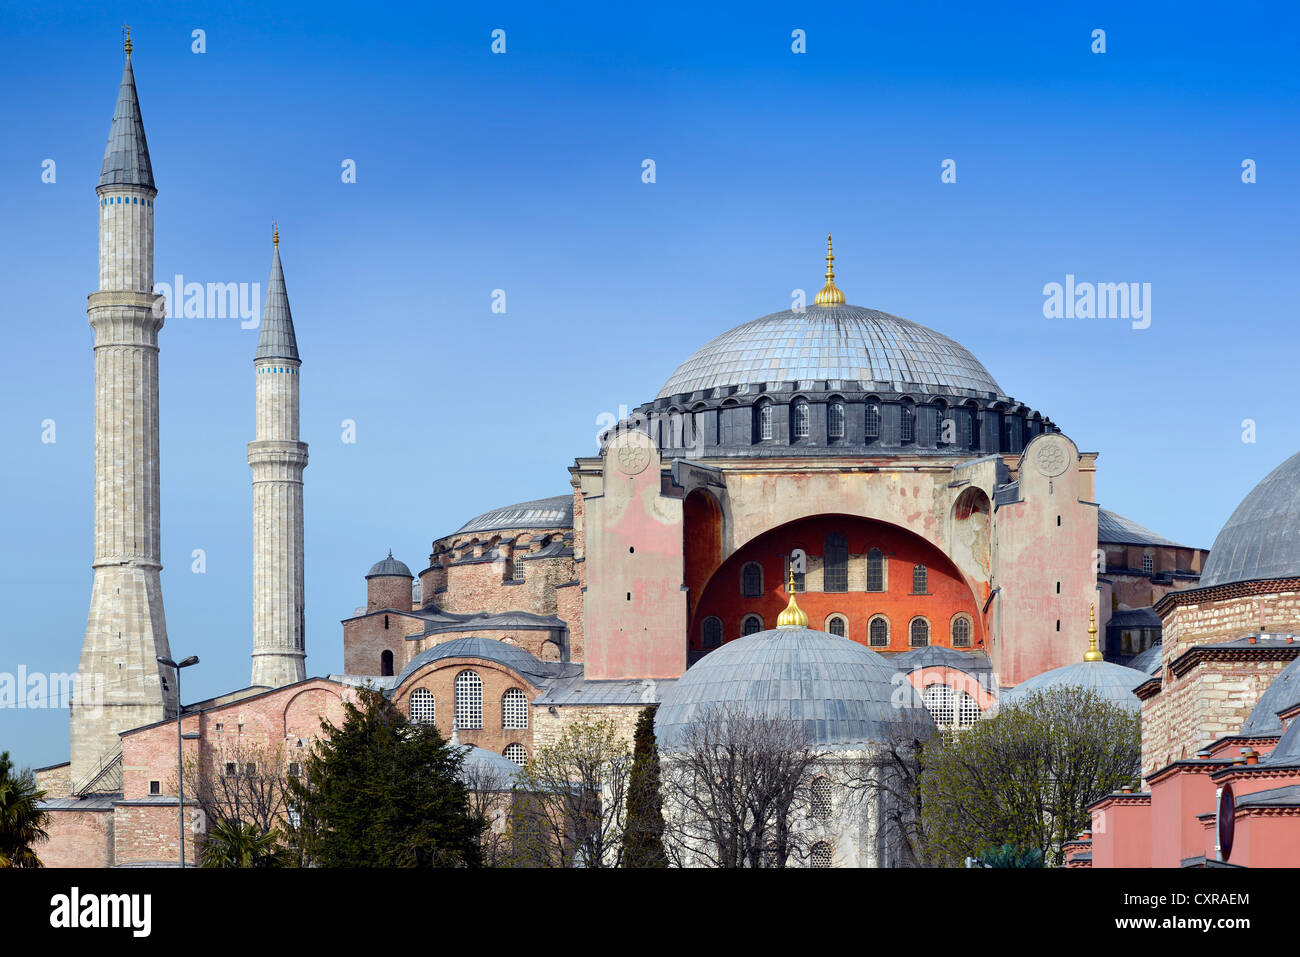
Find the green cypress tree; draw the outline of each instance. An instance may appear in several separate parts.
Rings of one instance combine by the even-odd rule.
[[[634,748],[628,788],[626,829],[624,840],[623,866],[641,868],[667,867],[667,860],[663,843],[664,823],[660,785],[660,764],[654,729],[655,706],[648,706],[640,713],[634,734]]]
[[[314,746],[300,777],[290,779],[291,805],[299,821],[294,836],[304,863],[325,867],[474,867],[482,865],[480,835],[487,822],[471,811],[466,786],[460,775],[463,752],[447,743],[432,725],[411,724],[380,691],[365,687],[358,692],[358,706],[348,702],[342,728],[322,721],[323,739]]]

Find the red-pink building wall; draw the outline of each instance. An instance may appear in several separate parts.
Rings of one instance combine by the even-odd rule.
[[[1092,816],[1092,867],[1150,867],[1152,863],[1151,801],[1146,796],[1113,797],[1093,807]]]

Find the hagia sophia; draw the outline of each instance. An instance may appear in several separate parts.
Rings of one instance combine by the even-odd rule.
[[[1257,866],[1300,862],[1300,595],[1300,454],[1279,466],[1242,502],[1209,551],[1173,542],[1096,502],[1097,451],[1082,450],[1048,415],[1011,396],[968,349],[931,327],[846,301],[828,236],[823,284],[811,302],[724,328],[667,374],[659,392],[602,435],[598,454],[577,456],[549,498],[502,506],[432,535],[418,572],[393,553],[358,555],[366,602],[342,618],[343,673],[310,677],[302,623],[305,595],[302,492],[308,452],[297,431],[302,368],[277,234],[255,368],[256,431],[247,456],[253,471],[253,664],[249,686],[203,702],[181,703],[171,682],[159,560],[157,367],[162,320],[153,289],[153,179],[129,48],[97,194],[100,235],[99,289],[89,297],[96,370],[95,583],[79,671],[107,677],[104,707],[73,706],[71,761],[38,770],[52,824],[41,857],[52,866],[175,865],[177,708],[185,753],[201,757],[236,739],[277,745],[302,755],[363,683],[380,687],[407,716],[518,765],[576,721],[607,716],[628,734],[646,704],[660,705],[655,728],[665,749],[712,704],[728,702],[801,721],[815,745],[846,754],[870,750],[898,717],[900,684],[914,717],[948,729],[966,727],[1026,690],[1062,684],[1088,686],[1142,715],[1143,790],[1112,795],[1093,809],[1093,829],[1069,844],[1069,866]],[[804,858],[808,867],[888,866],[872,814],[838,812]],[[1235,796],[1235,847],[1222,848],[1222,793]]]

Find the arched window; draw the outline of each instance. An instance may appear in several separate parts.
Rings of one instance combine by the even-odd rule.
[[[813,779],[810,786],[811,797],[810,806],[810,816],[817,820],[827,820],[831,817],[832,809],[832,788],[829,780],[823,776],[818,776]]]
[[[1152,575],[1154,564],[1152,555],[1147,554],[1142,557],[1142,570],[1145,575]]]
[[[949,726],[953,724],[955,719],[955,712],[954,691],[949,685],[938,682],[925,687],[923,697],[924,702],[937,726]]]
[[[980,720],[982,713],[976,700],[966,692],[959,690],[955,692],[957,703],[957,722],[960,727],[970,727]]]
[[[721,619],[715,616],[710,616],[703,621],[702,628],[702,646],[706,649],[711,650],[720,647],[723,639],[723,631]]]
[[[979,446],[979,409],[973,402],[965,405],[966,414],[963,418],[963,436],[966,446],[976,450]]]
[[[754,429],[756,441],[764,441],[773,439],[773,408],[770,400],[762,399],[755,405],[755,422]]]
[[[969,647],[971,644],[971,623],[969,619],[964,616],[960,616],[952,620],[951,641],[952,647]]]
[[[482,680],[476,672],[466,669],[456,676],[454,684],[454,711],[456,728],[465,730],[482,728]]]
[[[528,725],[528,701],[526,695],[516,687],[506,691],[502,699],[502,727],[508,729],[526,729]]]
[[[900,433],[900,442],[904,444],[915,442],[915,411],[911,402],[904,402],[901,406]]]
[[[503,756],[521,766],[527,762],[527,751],[523,744],[513,743],[505,747],[503,752]]]
[[[865,437],[869,440],[874,439],[878,439],[880,434],[880,413],[879,406],[874,403],[868,403],[865,408]]]
[[[922,564],[917,564],[913,570],[913,593],[919,595],[928,593],[928,574],[926,566]]]
[[[393,665],[393,654],[391,650],[385,650],[381,655],[381,676],[391,676],[394,674]]]
[[[832,867],[833,855],[832,845],[827,842],[818,842],[811,847],[810,854],[810,866],[814,868],[828,868]]]
[[[807,401],[803,399],[794,401],[792,409],[792,435],[795,440],[810,438],[810,407]]]
[[[827,622],[827,631],[831,634],[840,637],[847,637],[847,623],[845,617],[838,615],[832,615]]]
[[[922,647],[929,644],[929,623],[923,618],[916,618],[911,622],[910,629],[910,645],[913,647]]]
[[[871,619],[869,626],[869,644],[873,647],[887,647],[889,644],[889,628],[887,619],[882,616],[877,616]]]
[[[527,551],[517,551],[513,553],[512,566],[512,580],[517,581],[523,581],[525,577],[523,561],[524,557],[528,554]]]
[[[763,620],[757,615],[747,615],[743,621],[742,626],[742,635],[746,636],[763,630]]]
[[[935,405],[937,419],[936,444],[941,445],[953,444],[956,438],[956,428],[947,404],[939,400]]]
[[[823,592],[848,592],[848,549],[846,537],[839,533],[831,533],[825,540],[824,575]]]
[[[828,404],[828,437],[832,439],[842,439],[845,434],[845,404],[839,400],[834,400]]]
[[[409,719],[412,724],[433,724],[435,720],[435,700],[433,695],[428,689],[418,688],[411,693],[409,700]]]
[[[884,559],[883,552],[878,548],[871,548],[867,554],[866,591],[871,592],[879,592],[884,591]]]
[[[748,562],[742,569],[742,596],[748,598],[757,598],[763,596],[763,578],[761,565],[756,562]]]

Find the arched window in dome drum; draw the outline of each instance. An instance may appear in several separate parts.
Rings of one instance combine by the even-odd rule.
[[[974,449],[979,448],[979,409],[972,401],[963,407],[965,413],[962,417],[962,439],[964,447]]]
[[[746,635],[754,634],[763,630],[763,621],[758,615],[749,615],[745,617],[742,626],[742,635]]]
[[[971,625],[970,620],[963,615],[952,620],[951,642],[953,647],[969,647],[971,644]]]
[[[757,598],[763,596],[763,580],[761,564],[755,562],[749,562],[742,568],[742,597],[749,598]]]
[[[516,743],[512,743],[505,748],[503,752],[503,756],[521,766],[527,763],[527,753],[526,749],[522,744]]]
[[[806,400],[797,400],[792,406],[792,432],[794,440],[807,439],[810,435],[810,406]]]
[[[843,401],[835,400],[828,405],[828,438],[833,439],[843,439],[845,432],[845,407]]]
[[[845,618],[839,615],[835,615],[830,618],[827,625],[827,631],[831,634],[840,637],[846,637],[847,631],[847,626]]]
[[[880,592],[884,590],[884,563],[882,551],[878,548],[871,548],[867,554],[866,591],[871,592]]]
[[[915,411],[913,405],[907,401],[901,404],[900,437],[900,442],[904,444],[915,442]]]
[[[528,725],[528,702],[525,694],[517,688],[506,691],[502,698],[503,728],[510,729],[526,729]]]
[[[457,675],[454,682],[454,705],[455,727],[459,729],[482,729],[482,678],[473,670],[464,670]]]
[[[755,407],[755,441],[766,441],[773,439],[773,408],[771,402],[766,400],[761,400]]]
[[[869,628],[869,644],[873,647],[886,647],[889,645],[888,622],[883,616],[876,616],[870,621]]]
[[[914,566],[913,575],[913,593],[919,595],[928,594],[928,572],[926,567],[922,564],[918,564]]]
[[[717,649],[722,644],[723,632],[721,620],[715,616],[711,616],[702,623],[702,646],[707,650]]]
[[[825,546],[823,592],[848,592],[848,549],[846,537],[839,533],[831,533],[826,537]]]
[[[880,413],[879,406],[874,403],[868,403],[865,408],[865,437],[869,440],[874,439],[878,439],[880,435]]]
[[[417,688],[412,693],[409,699],[408,706],[409,721],[413,724],[433,724],[435,720],[435,699],[431,692],[423,688]]]
[[[910,645],[913,647],[923,647],[929,645],[929,623],[923,618],[916,618],[911,622],[910,629]]]

